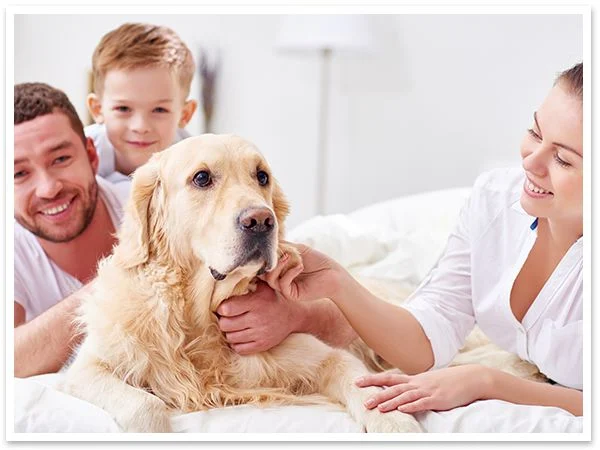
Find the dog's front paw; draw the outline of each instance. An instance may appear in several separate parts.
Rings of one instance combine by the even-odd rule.
[[[367,415],[365,427],[368,433],[419,433],[423,431],[418,421],[411,415],[397,411],[391,411],[382,413],[377,410],[372,410]]]
[[[280,243],[278,247],[278,255],[279,261],[285,261],[283,266],[280,271],[281,275],[282,275],[290,269],[302,265],[302,258],[299,251],[293,246],[289,244],[285,243]]]
[[[150,398],[141,405],[138,405],[134,408],[128,408],[125,406],[121,414],[115,419],[123,432],[141,432],[164,433],[172,431],[170,420],[171,415],[163,401],[156,397]]]

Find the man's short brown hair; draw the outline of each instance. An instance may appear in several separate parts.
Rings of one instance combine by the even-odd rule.
[[[181,88],[188,97],[195,69],[194,59],[190,50],[174,31],[168,27],[141,23],[126,23],[104,35],[93,54],[92,65],[95,93],[101,95],[105,76],[108,71],[116,69],[123,69],[127,70],[152,67],[165,67],[173,71],[178,78]]]
[[[81,138],[85,147],[86,141],[83,125],[74,107],[64,92],[45,83],[33,82],[18,84],[14,86],[14,125],[33,120],[38,117],[53,113],[59,111],[67,116],[72,128]]]

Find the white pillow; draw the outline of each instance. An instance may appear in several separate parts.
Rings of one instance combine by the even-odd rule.
[[[445,246],[449,234],[456,224],[460,210],[470,192],[470,188],[455,188],[424,193],[381,202],[358,210],[346,215],[317,216],[302,223],[288,233],[287,239],[309,245],[337,260],[340,264],[356,273],[366,276],[395,279],[417,284],[423,279],[438,260]]]

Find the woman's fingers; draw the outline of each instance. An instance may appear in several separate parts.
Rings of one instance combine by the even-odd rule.
[[[401,383],[405,383],[409,381],[409,376],[407,375],[391,372],[382,372],[384,373],[372,374],[366,375],[355,380],[355,384],[360,387],[377,386],[392,386]]]
[[[397,384],[397,385],[389,387],[383,390],[377,394],[368,399],[364,404],[367,409],[371,409],[396,397],[409,390],[415,389],[415,387],[408,384]]]
[[[409,413],[413,413],[430,410],[434,409],[434,401],[432,397],[422,397],[412,402],[402,405],[397,408],[400,412]]]
[[[414,388],[414,389],[409,390],[402,393],[389,400],[379,404],[378,409],[382,412],[386,412],[398,409],[398,407],[408,403],[414,402],[419,399],[427,396],[426,393],[418,389]]]

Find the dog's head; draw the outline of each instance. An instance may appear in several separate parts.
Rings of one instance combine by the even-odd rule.
[[[199,263],[218,281],[235,271],[249,277],[272,269],[276,265],[278,240],[283,231],[283,222],[288,212],[288,204],[265,159],[253,144],[237,136],[207,134],[198,137],[188,138],[153,156],[147,163],[136,170],[133,176],[132,189],[123,224],[119,233],[119,243],[114,255],[122,266],[129,268],[146,263],[150,258],[171,261],[183,267],[197,268]]]

